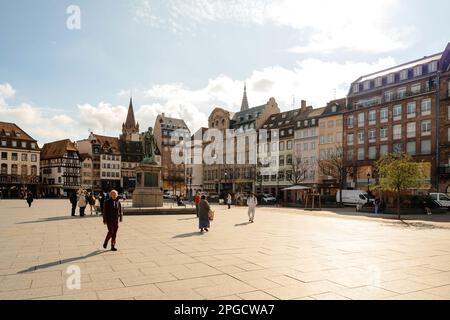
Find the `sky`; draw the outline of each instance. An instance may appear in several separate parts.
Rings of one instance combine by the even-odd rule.
[[[67,138],[73,140],[86,139],[91,130],[99,134],[118,136],[126,116],[129,100],[132,94],[136,118],[142,131],[154,124],[157,114],[164,112],[168,116],[184,119],[192,132],[207,124],[208,115],[217,106],[233,111],[239,111],[245,82],[250,106],[260,106],[274,96],[282,112],[297,107],[303,99],[315,107],[321,107],[334,98],[345,97],[351,83],[360,76],[444,50],[450,39],[448,16],[450,0],[317,0],[313,1],[293,0],[120,0],[70,0],[0,0],[0,121],[15,122],[41,144]]]

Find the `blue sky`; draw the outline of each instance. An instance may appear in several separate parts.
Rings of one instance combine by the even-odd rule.
[[[332,98],[344,96],[350,83],[361,75],[443,50],[450,39],[448,16],[450,1],[391,0],[369,1],[346,0],[338,1],[325,0],[309,1],[285,0],[274,1],[262,0],[140,0],[128,1],[0,0],[0,119],[17,123],[42,143],[61,138],[81,139],[86,137],[89,129],[99,133],[117,135],[124,120],[129,97],[133,93],[136,115],[143,128],[153,125],[157,113],[161,112],[185,119],[192,130],[206,124],[209,113],[217,105],[236,111],[239,107],[244,82],[247,82],[250,105],[261,105],[273,96],[283,111],[292,108],[293,100],[304,99],[319,108]],[[77,5],[81,11],[81,29],[69,30],[66,26],[68,5]]]

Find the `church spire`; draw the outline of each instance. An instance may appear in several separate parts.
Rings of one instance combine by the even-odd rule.
[[[242,101],[241,106],[241,111],[244,111],[249,109],[248,99],[247,98],[246,87],[246,83],[244,83],[244,92]]]
[[[126,117],[125,127],[130,128],[134,128],[136,125],[134,114],[133,106],[132,101],[132,97],[130,97],[130,101],[128,110],[127,119]]]

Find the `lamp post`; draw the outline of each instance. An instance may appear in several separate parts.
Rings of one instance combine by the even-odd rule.
[[[367,175],[368,183],[368,192],[370,195],[370,180],[371,174],[369,171]]]
[[[189,174],[189,197],[191,203],[192,201],[192,174]]]

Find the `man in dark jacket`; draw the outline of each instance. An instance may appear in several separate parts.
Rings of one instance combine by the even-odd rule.
[[[76,209],[77,205],[77,196],[75,192],[72,192],[69,199],[72,207],[71,212],[71,216],[75,216]]]
[[[110,198],[105,201],[104,204],[102,214],[103,212],[103,221],[106,226],[107,224],[108,232],[103,245],[103,248],[106,249],[109,241],[111,239],[111,251],[118,251],[115,247],[116,243],[116,238],[119,225],[119,221],[122,222],[122,208],[118,198],[118,193],[115,189],[110,192]]]
[[[30,208],[31,206],[31,205],[34,199],[33,193],[30,191],[29,190],[26,196],[26,200],[29,206]]]

